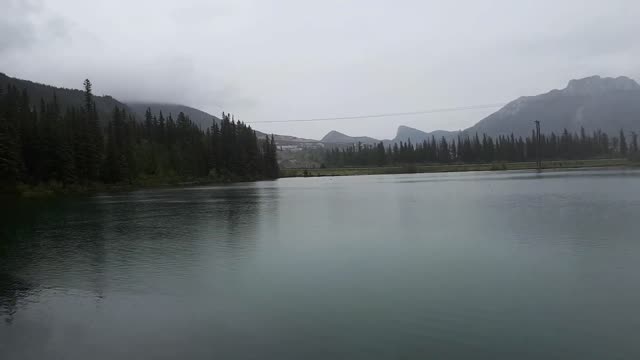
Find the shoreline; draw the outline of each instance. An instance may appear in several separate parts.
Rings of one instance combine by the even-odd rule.
[[[536,162],[512,162],[510,163],[490,163],[468,164],[421,164],[398,166],[364,167],[323,168],[307,169],[281,169],[281,178],[294,177],[320,177],[343,176],[375,175],[396,174],[431,173],[486,171],[537,170]],[[592,159],[590,160],[558,160],[542,162],[542,170],[592,168],[596,169],[607,168],[640,168],[640,163],[631,161],[627,159]]]
[[[167,178],[147,178],[139,179],[130,184],[126,183],[109,184],[101,183],[75,184],[69,186],[65,186],[59,183],[49,183],[33,185],[20,184],[10,191],[6,191],[0,192],[0,198],[31,199],[40,199],[62,197],[82,197],[91,196],[103,193],[109,194],[114,193],[130,192],[149,189],[171,188],[175,188],[204,185],[218,185],[268,180],[272,179],[254,179],[235,177],[230,178],[193,178],[189,179]]]
[[[0,198],[16,198],[14,199],[90,196],[102,193],[117,193],[160,188],[176,188],[192,186],[239,183],[266,180],[271,179],[214,178],[182,179],[174,178],[142,178],[131,184],[113,184],[95,183],[67,186],[57,183],[30,185],[21,184],[12,191],[0,192]],[[505,171],[536,170],[536,162],[514,162],[510,163],[447,164],[417,164],[398,166],[364,167],[325,168],[305,169],[301,168],[291,169],[280,169],[280,178],[352,176],[433,173],[468,172],[479,171]],[[542,162],[542,170],[575,169],[629,169],[640,168],[640,162],[623,159],[592,159],[588,160],[559,160]]]

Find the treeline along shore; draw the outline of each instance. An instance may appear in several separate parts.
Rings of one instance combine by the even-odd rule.
[[[326,167],[305,169],[301,168],[289,168],[281,170],[281,177],[321,177],[367,175],[378,175],[424,173],[455,172],[482,171],[527,170],[537,169],[536,162],[498,162],[494,163],[460,163],[438,164],[412,164],[364,167]],[[577,169],[632,168],[640,168],[640,162],[621,158],[619,159],[598,159],[576,160],[558,160],[542,162],[542,170],[561,169]]]
[[[483,164],[513,162],[535,162],[539,156],[540,160],[549,161],[628,158],[635,161],[640,157],[637,132],[630,132],[627,136],[622,128],[615,137],[599,130],[589,133],[583,127],[579,133],[571,133],[566,129],[560,134],[541,134],[539,140],[535,132],[526,138],[511,136],[499,136],[495,138],[484,134],[480,137],[477,133],[472,137],[466,134],[461,134],[455,138],[449,139],[443,137],[438,140],[434,137],[415,144],[410,139],[405,142],[401,141],[385,147],[383,143],[368,145],[360,143],[341,148],[334,148],[325,152],[323,165],[327,167],[397,166],[411,164]]]
[[[382,142],[375,144],[365,144],[359,143],[327,150],[319,157],[320,167],[308,169],[297,168],[283,169],[281,173],[283,177],[309,176],[328,176],[444,172],[473,171],[520,170],[539,168],[536,160],[540,159],[542,169],[574,168],[633,167],[640,167],[640,153],[637,133],[632,131],[627,134],[622,128],[617,135],[611,136],[599,129],[589,134],[583,127],[579,133],[571,133],[566,129],[559,135],[553,133],[540,135],[539,140],[534,131],[530,137],[500,136],[496,137],[462,134],[450,139],[433,137],[414,144],[409,140],[386,145]]]

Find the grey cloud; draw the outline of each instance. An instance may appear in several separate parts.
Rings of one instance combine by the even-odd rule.
[[[181,103],[212,112],[231,111],[245,121],[276,120],[409,111],[500,102],[565,86],[570,79],[594,74],[638,77],[637,59],[640,55],[640,44],[636,44],[635,34],[640,33],[640,24],[636,21],[640,3],[635,0],[554,0],[522,1],[500,0],[447,2],[411,0],[396,2],[377,0],[273,1],[251,0],[187,0],[179,2],[166,0],[117,0],[93,2],[73,0],[44,0],[40,1],[0,0],[11,11],[0,19],[0,72],[61,86],[78,87],[86,76],[92,79],[96,91],[124,100],[148,100]],[[316,123],[260,124],[258,130],[317,138],[332,129],[355,135],[391,138],[398,125],[404,124],[426,130],[464,128],[491,112],[483,110],[409,117]]]
[[[631,20],[623,17],[612,19],[595,19],[587,23],[577,25],[566,31],[556,32],[551,32],[519,42],[518,48],[527,54],[532,55],[536,54],[546,56],[550,54],[564,54],[577,57],[583,57],[598,56],[629,51],[635,53],[640,53],[640,44],[628,35],[640,30],[635,17]]]
[[[23,48],[33,43],[35,38],[33,29],[27,26],[19,25],[21,24],[10,23],[6,21],[0,21],[0,55],[15,49]]]
[[[68,38],[70,30],[69,28],[70,26],[68,22],[64,18],[60,17],[54,17],[47,19],[43,28],[47,33],[49,38],[57,39],[64,38]]]
[[[23,48],[33,43],[36,38],[36,30],[34,24],[26,17],[33,11],[28,2],[22,2],[14,0],[0,0],[0,6],[3,10],[3,14],[0,18],[0,55],[15,49]]]
[[[36,0],[0,0],[0,4],[3,14],[0,18],[0,54],[7,53],[13,51],[29,49],[44,42],[49,42],[57,39],[66,37],[68,34],[68,24],[62,17],[50,14],[42,14],[42,1]]]

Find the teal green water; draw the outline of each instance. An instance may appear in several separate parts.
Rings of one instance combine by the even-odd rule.
[[[430,174],[292,179],[238,185],[150,190],[77,199],[4,202],[2,209],[0,252],[0,359],[486,359],[635,359],[640,357],[640,285],[640,171],[600,170],[544,173],[525,172]]]

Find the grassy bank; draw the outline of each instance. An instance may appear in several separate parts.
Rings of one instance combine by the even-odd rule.
[[[103,192],[113,192],[130,191],[148,188],[189,186],[262,180],[237,177],[217,177],[195,178],[173,177],[141,177],[130,183],[109,184],[99,183],[77,184],[65,186],[61,183],[53,182],[35,185],[20,184],[12,187],[0,187],[0,194],[14,196],[32,198],[42,197],[78,195],[88,195]],[[514,163],[467,164],[432,164],[396,166],[370,167],[300,169],[280,169],[280,177],[309,177],[365,175],[422,173],[481,171],[524,170],[537,168],[535,162],[516,162]],[[570,160],[548,161],[543,162],[543,169],[611,168],[628,168],[635,167],[640,168],[640,161],[632,161],[625,159],[597,159],[593,160]]]
[[[108,184],[97,182],[78,184],[65,185],[56,181],[34,185],[22,184],[0,187],[0,194],[13,197],[32,198],[38,198],[60,196],[88,195],[105,192],[122,192],[153,188],[186,186],[231,183],[263,180],[263,179],[232,176],[213,176],[201,178],[169,177],[156,177],[148,176],[137,178],[130,183],[122,183]]]
[[[536,162],[516,162],[512,163],[470,164],[444,164],[422,165],[391,166],[375,167],[365,167],[310,169],[281,169],[281,177],[300,177],[365,175],[388,174],[421,173],[452,172],[477,171],[525,170],[528,169],[536,169]],[[543,162],[543,169],[599,168],[616,167],[640,167],[640,163],[636,162],[632,162],[626,159],[597,159],[593,160],[570,160],[548,161]]]

